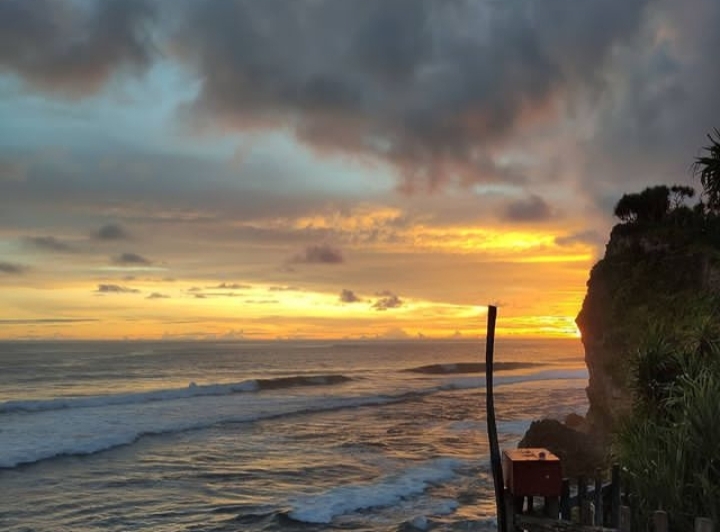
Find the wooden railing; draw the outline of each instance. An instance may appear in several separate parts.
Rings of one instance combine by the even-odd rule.
[[[508,530],[526,530],[532,532],[632,532],[632,511],[630,506],[623,504],[623,494],[621,488],[620,470],[618,466],[613,466],[610,482],[603,483],[601,471],[597,471],[595,477],[588,482],[587,477],[579,477],[573,482],[568,479],[563,480],[562,493],[559,502],[545,500],[542,508],[534,506],[532,498],[527,498],[527,511],[523,512],[524,504],[515,499],[513,508],[508,507]],[[634,532],[669,532],[669,517],[667,511],[657,510],[652,515],[652,525],[643,530],[637,530]],[[715,527],[713,520],[703,517],[696,517],[694,521],[694,532],[713,532]]]

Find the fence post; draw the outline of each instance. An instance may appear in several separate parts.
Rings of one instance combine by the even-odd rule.
[[[615,465],[612,467],[611,490],[611,519],[610,528],[616,528],[619,526],[619,515],[621,500],[620,469],[619,465]]]
[[[600,469],[596,469],[595,478],[595,485],[594,502],[595,512],[593,525],[597,526],[603,526],[603,511],[602,488],[602,472]]]
[[[571,511],[569,497],[570,499],[570,482],[568,478],[563,479],[562,486],[560,508],[561,516],[562,520],[571,521]]]
[[[619,517],[619,528],[620,532],[631,532],[631,511],[630,507],[626,506],[620,506]]]
[[[714,524],[712,520],[708,518],[696,517],[695,522],[695,532],[713,532]]]
[[[653,523],[655,532],[668,532],[668,513],[662,510],[658,510],[653,513]]]

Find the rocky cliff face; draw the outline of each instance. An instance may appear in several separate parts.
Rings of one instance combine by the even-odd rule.
[[[646,339],[659,331],[678,337],[694,327],[704,309],[716,309],[720,300],[720,247],[704,229],[691,231],[671,225],[643,226],[621,224],[614,228],[604,256],[592,269],[584,302],[576,321],[582,335],[589,378],[587,393],[590,405],[587,420],[592,429],[605,434],[609,433],[621,417],[630,410],[632,399],[628,384],[635,354]]]

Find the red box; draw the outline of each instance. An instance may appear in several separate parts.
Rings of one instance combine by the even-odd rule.
[[[505,485],[514,496],[533,496],[560,497],[562,489],[562,476],[561,463],[559,458],[546,449],[540,448],[524,448],[524,449],[503,450],[503,473]]]

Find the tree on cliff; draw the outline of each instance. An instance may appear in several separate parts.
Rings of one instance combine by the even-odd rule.
[[[674,185],[670,187],[670,191],[672,195],[672,209],[678,209],[684,206],[687,199],[694,197],[695,191],[692,187],[683,185]]]
[[[639,193],[624,194],[615,206],[614,215],[624,222],[650,223],[662,221],[667,215],[670,209],[670,189],[664,185],[649,187]]]
[[[707,199],[707,205],[710,210],[714,212],[720,212],[720,130],[714,128],[714,137],[712,133],[708,134],[710,144],[702,149],[708,154],[696,157],[693,166],[693,171],[695,175],[700,177],[700,180],[703,187],[703,192]]]

